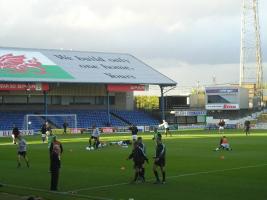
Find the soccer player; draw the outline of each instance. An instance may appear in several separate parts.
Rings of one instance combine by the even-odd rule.
[[[58,145],[54,144],[52,149],[51,156],[51,162],[50,166],[51,178],[50,190],[55,191],[57,190],[59,175],[59,170],[61,166],[60,156],[62,152],[60,145]]]
[[[13,144],[16,144],[16,141],[20,133],[19,129],[18,128],[15,124],[13,124],[13,128],[12,133]]]
[[[223,136],[220,140],[219,148],[218,146],[215,150],[216,151],[223,149],[226,149],[227,151],[232,150],[232,149],[229,144],[228,139],[227,140],[226,136]]]
[[[91,149],[92,145],[92,140],[94,140],[94,142],[93,146],[96,150],[98,147],[98,146],[100,143],[99,136],[100,138],[100,132],[98,128],[94,125],[93,125],[92,129],[93,128],[91,136],[89,140],[89,146]]]
[[[246,136],[250,134],[250,121],[248,120],[247,119],[244,123],[244,128],[246,135]]]
[[[41,135],[43,143],[45,142],[46,138],[47,134],[46,136],[47,129],[46,128],[46,124],[43,124],[41,128]]]
[[[66,134],[67,132],[68,123],[65,121],[63,124],[63,134]]]
[[[161,127],[163,126],[165,130],[166,138],[169,132],[170,136],[172,136],[169,130],[169,125],[167,121],[163,120],[163,123],[158,126]]]
[[[154,135],[152,139],[153,140],[154,140],[156,144],[157,142],[156,143],[157,139],[158,138],[162,138],[162,136],[160,132],[159,134],[157,127],[154,127]]]
[[[223,132],[225,124],[225,121],[222,119],[221,119],[218,124],[219,126],[219,133]]]
[[[146,155],[146,149],[145,145],[142,140],[142,137],[138,137],[137,140],[138,145],[141,150],[143,151],[144,155]],[[141,176],[142,178],[143,176],[143,181],[145,181],[145,171],[144,162],[143,164],[140,172]]]
[[[134,145],[132,152],[129,156],[128,159],[133,159],[135,172],[134,176],[134,180],[131,182],[135,183],[136,182],[138,177],[140,177],[142,180],[142,182],[145,182],[145,179],[144,174],[142,169],[144,166],[144,164],[145,160],[148,164],[148,159],[141,148],[140,147],[137,141],[136,142],[135,140]]]
[[[138,128],[133,124],[129,127],[129,131],[130,130],[132,134],[132,138],[133,142],[137,140]]]
[[[52,153],[55,148],[58,148],[60,151],[59,157],[63,152],[63,147],[60,141],[58,141],[56,136],[54,134],[53,137],[50,147],[50,151],[51,155]]]
[[[156,180],[155,184],[161,184],[159,183],[165,184],[166,180],[165,175],[166,177],[165,170],[165,164],[166,148],[164,144],[163,145],[162,140],[161,138],[157,138],[156,152],[156,156],[154,158],[154,164],[153,168],[154,174],[156,178]],[[162,175],[162,182],[160,182],[159,176],[157,170],[158,166],[159,167]]]
[[[17,160],[18,164],[17,166],[18,168],[21,167],[21,157],[23,157],[26,163],[28,168],[29,168],[29,161],[27,155],[27,145],[26,140],[21,137],[23,136],[18,136],[18,158]]]

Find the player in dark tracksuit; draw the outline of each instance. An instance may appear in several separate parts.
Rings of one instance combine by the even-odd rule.
[[[160,183],[165,184],[165,162],[166,148],[164,144],[162,142],[161,138],[157,138],[156,152],[156,156],[153,158],[155,159],[153,168],[154,174],[156,178],[156,180],[155,184],[159,184]],[[161,172],[162,176],[162,182],[160,182],[159,176],[157,171],[157,167],[160,167]]]
[[[146,155],[146,148],[142,140],[142,137],[138,137],[137,140],[138,145],[141,150],[143,151],[144,155]],[[143,177],[144,182],[145,180],[145,171],[144,162],[141,169],[141,173],[140,171],[141,175],[141,177]]]
[[[60,155],[60,149],[58,148],[54,148],[51,154],[51,163],[50,167],[51,177],[51,181],[50,190],[55,191],[59,188],[57,188],[58,184],[59,174],[59,170],[61,166]]]
[[[248,120],[246,120],[244,124],[245,130],[244,128],[246,135],[248,135],[250,134],[250,121]]]
[[[128,159],[133,159],[135,172],[134,178],[133,182],[136,182],[138,177],[140,177],[144,183],[145,180],[144,173],[142,173],[142,170],[145,160],[148,164],[148,159],[141,148],[139,147],[138,142],[135,142],[134,145],[134,147],[131,154],[129,155]]]

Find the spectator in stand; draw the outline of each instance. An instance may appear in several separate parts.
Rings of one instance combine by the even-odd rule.
[[[12,133],[13,144],[16,144],[17,139],[20,133],[19,129],[18,128],[15,124],[13,124],[13,128]]]

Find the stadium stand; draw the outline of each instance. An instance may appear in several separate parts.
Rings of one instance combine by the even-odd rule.
[[[86,128],[91,127],[95,125],[99,127],[103,127],[108,126],[107,121],[108,123],[108,116],[107,111],[103,110],[54,110],[49,112],[49,114],[77,114],[77,128]],[[142,111],[112,111],[110,116],[111,122],[111,126],[128,126],[129,124],[142,125],[152,125],[159,124],[158,120],[154,119],[146,113]],[[1,123],[0,126],[0,130],[8,130],[12,129],[14,123],[20,129],[25,129],[25,116],[28,114],[43,114],[40,112],[29,112],[23,111],[21,112],[0,112],[0,119]],[[70,121],[74,118],[66,117],[62,117],[48,116],[47,119],[51,124],[55,128],[61,128],[65,120],[69,125],[74,123]],[[30,117],[29,120],[32,123],[28,127],[35,130],[39,130],[41,126],[45,121],[45,117],[41,116],[34,117]]]
[[[155,119],[154,119],[146,113],[142,111],[125,111],[113,110],[111,113],[116,116],[125,120],[125,122],[129,124],[142,125],[155,125],[159,124],[159,121]]]

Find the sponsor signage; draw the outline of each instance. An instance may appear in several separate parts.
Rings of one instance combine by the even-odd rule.
[[[175,116],[201,116],[206,115],[206,111],[175,111]]]
[[[219,94],[224,93],[228,94],[231,93],[238,93],[238,89],[236,88],[222,88],[218,89],[212,88],[214,89],[207,89],[206,87],[206,93],[209,94]]]
[[[112,127],[103,127],[102,130],[103,133],[113,133],[114,132]]]
[[[204,107],[206,107],[206,110],[238,110],[240,109],[239,104],[208,104]]]
[[[0,83],[0,91],[48,91],[49,89],[49,84],[45,83],[32,83],[28,84],[22,83]]]
[[[0,137],[8,137],[12,136],[12,132],[14,131],[11,130],[0,130]],[[23,135],[33,135],[34,133],[34,131],[32,130],[20,130],[20,134]]]
[[[145,85],[129,84],[123,84],[125,85],[119,84],[120,85],[116,84],[108,84],[107,89],[110,92],[114,92],[118,91],[119,93],[119,91],[123,92],[138,91],[145,91],[146,87]]]

